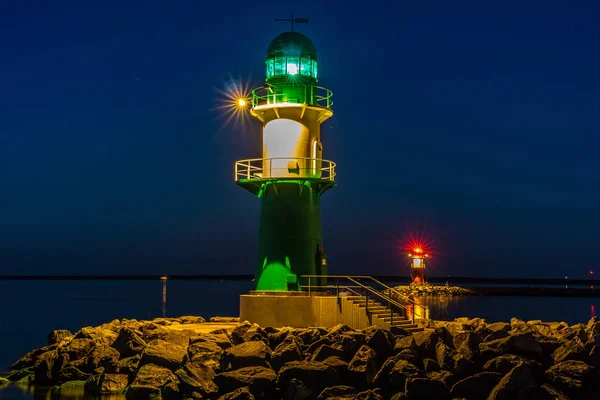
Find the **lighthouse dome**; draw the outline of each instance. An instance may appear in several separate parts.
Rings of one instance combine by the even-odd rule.
[[[317,52],[315,47],[311,40],[303,34],[296,32],[286,32],[279,35],[273,39],[267,50],[266,59],[266,77],[268,81],[271,77],[297,75],[317,79]]]

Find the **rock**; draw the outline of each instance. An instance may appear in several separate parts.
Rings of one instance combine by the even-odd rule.
[[[243,387],[248,387],[251,393],[256,396],[262,396],[263,393],[269,393],[274,389],[277,376],[273,370],[269,368],[256,366],[246,367],[218,374],[214,377],[214,382],[218,387],[220,392],[230,392]]]
[[[219,370],[223,354],[223,350],[217,343],[210,341],[195,341],[189,345],[187,349],[188,359],[194,362],[199,362],[209,366],[215,370]]]
[[[393,335],[388,331],[381,329],[376,328],[369,332],[366,339],[365,344],[372,349],[375,353],[375,357],[377,361],[378,365],[381,365],[387,358],[393,354],[395,339]]]
[[[47,337],[48,345],[50,345],[57,344],[66,339],[70,339],[74,336],[70,331],[66,330],[54,330],[49,333]]]
[[[447,386],[445,387],[451,387],[456,383],[460,380],[459,379],[456,375],[451,372],[447,371],[441,371],[437,372],[433,371],[435,372],[430,372],[426,374],[427,378],[428,378],[442,382]]]
[[[536,397],[537,393],[537,385],[526,364],[520,363],[507,374],[506,374],[492,390],[488,398],[490,400],[501,400],[505,399],[509,400],[520,399],[527,399]]]
[[[78,339],[87,339],[91,340],[95,343],[101,342],[110,346],[118,336],[114,331],[109,328],[114,328],[115,324],[113,323],[102,325],[98,327],[90,327],[90,326],[81,328],[78,332],[75,333],[73,340]]]
[[[488,342],[484,342],[479,345],[479,349],[482,356],[486,360],[505,354],[514,354],[525,355],[540,358],[543,356],[543,351],[530,332],[524,334],[512,335],[506,338],[494,340]]]
[[[424,331],[422,332],[417,332],[413,335],[417,347],[419,355],[423,358],[436,358],[436,352],[435,354],[436,345],[439,340],[437,333],[434,331]]]
[[[365,387],[371,384],[378,371],[377,355],[373,349],[366,345],[363,345],[358,351],[354,357],[348,365],[348,371],[351,382],[357,387]]]
[[[137,334],[132,330],[124,326],[119,332],[118,336],[112,344],[112,346],[115,350],[119,352],[121,358],[131,357],[142,352],[147,343]]]
[[[181,390],[179,385],[175,382],[168,382],[163,386],[161,390],[162,398],[165,400],[179,400],[183,398],[183,394]],[[192,392],[192,396],[194,397],[194,395]]]
[[[204,323],[206,322],[204,318],[200,316],[182,316],[177,318],[179,319],[181,324],[199,324]],[[240,318],[228,317],[212,317],[211,322],[238,322]],[[227,319],[229,320],[220,320],[222,321],[216,320],[212,320],[214,318],[218,318]]]
[[[121,359],[118,363],[119,373],[125,373],[133,376],[138,369],[141,357],[140,355],[134,355],[136,356]]]
[[[389,399],[392,400],[408,400],[408,398],[403,392],[399,392],[395,394]]]
[[[246,367],[255,366],[270,367],[269,363],[272,352],[270,348],[262,341],[249,341],[238,345],[233,346],[224,351],[221,362],[221,370],[224,371]]]
[[[132,384],[127,388],[126,396],[127,400],[137,400],[160,399],[161,397],[161,389],[157,387]]]
[[[345,397],[349,399],[353,399],[357,393],[357,391],[354,387],[341,385],[339,386],[335,386],[324,389],[319,395],[317,400],[323,400],[336,399]]]
[[[217,400],[255,400],[255,398],[247,387],[243,387],[219,397],[218,398]]]
[[[30,375],[33,374],[33,369],[32,367],[28,367],[23,369],[11,371],[6,377],[6,379],[12,382],[15,382],[21,380],[21,379]]]
[[[343,352],[342,358],[347,361],[351,360],[358,350],[364,343],[364,337],[359,338],[356,334],[340,334],[337,338],[332,347],[339,349]]]
[[[345,352],[337,348],[332,347],[328,345],[321,345],[314,353],[311,358],[311,361],[322,361],[329,357],[339,357],[343,359],[345,356]]]
[[[584,348],[580,345],[574,341],[566,341],[562,346],[558,348],[552,353],[552,357],[554,361],[554,364],[558,364],[564,361],[572,360],[587,361],[588,355]]]
[[[347,375],[348,367],[348,363],[347,363],[342,359],[338,357],[330,357],[322,361],[324,364],[333,368],[342,378],[346,376]]]
[[[421,378],[425,377],[424,371],[420,370],[415,366],[407,361],[403,360],[398,360],[393,366],[390,371],[388,380],[389,384],[393,387],[398,388],[403,390],[405,386],[406,380],[409,378]]]
[[[450,392],[445,384],[441,381],[428,378],[406,378],[405,393],[408,398],[412,400],[422,399],[451,400]]]
[[[436,356],[437,362],[440,368],[440,369],[449,371],[453,370],[455,362],[454,358],[456,355],[456,351],[449,347],[442,342],[438,342],[436,345]]]
[[[579,398],[584,394],[584,390],[588,390],[594,386],[594,382],[597,378],[596,372],[594,368],[581,361],[570,360],[555,365],[548,369],[545,374],[547,380],[550,384],[563,392],[570,397]]]
[[[51,346],[47,346],[37,349],[33,350],[26,354],[11,365],[11,370],[21,370],[29,367],[33,367],[34,364],[39,356],[44,353],[54,349],[58,346],[52,344]]]
[[[569,400],[571,399],[557,389],[547,384],[543,384],[540,388],[540,400]]]
[[[511,318],[510,327],[511,325],[511,333],[514,334],[534,333],[535,331],[533,327],[532,327],[527,323],[523,321],[516,318]]]
[[[493,333],[501,331],[508,332],[511,328],[511,324],[504,322],[495,322],[497,323],[492,323],[487,325],[486,328],[492,332]]]
[[[278,372],[282,366],[289,362],[302,360],[302,355],[299,347],[295,340],[294,342],[288,343],[283,343],[279,345],[271,355],[271,364],[275,372]],[[316,361],[324,361],[322,360],[313,360]]]
[[[276,333],[268,334],[268,341],[270,348],[276,349],[281,343],[283,343],[290,333],[290,330],[280,330],[282,331]]]
[[[589,364],[593,366],[597,369],[600,369],[600,345],[598,346],[594,346],[591,350],[588,356]]]
[[[395,360],[405,360],[411,363],[421,369],[423,368],[423,364],[421,360],[415,351],[407,349],[403,350],[394,357]]]
[[[141,356],[140,365],[153,364],[175,370],[183,363],[183,360],[187,353],[186,348],[175,344],[169,343],[163,340],[157,339],[149,342],[144,349]]]
[[[354,397],[351,399],[362,400],[383,400],[383,398],[377,391],[377,389],[373,390],[367,390],[359,393]]]
[[[226,323],[238,323],[239,321],[239,317],[228,317],[217,316],[209,318],[209,322]]]
[[[482,342],[488,342],[509,337],[510,333],[507,331],[500,330],[500,331],[493,332],[487,335],[483,338]]]
[[[55,375],[62,367],[62,358],[60,358],[56,350],[52,350],[45,353],[41,354],[34,364],[34,380],[37,385],[51,385],[54,383]]]
[[[61,355],[66,353],[71,361],[78,360],[86,357],[92,350],[96,344],[93,339],[85,338],[78,338],[76,337],[70,341],[67,345],[60,350]]]
[[[80,367],[82,371],[92,373],[105,372],[110,374],[118,372],[118,364],[120,356],[119,352],[113,348],[101,342],[96,345],[88,354]],[[103,368],[103,370],[99,372],[99,368]]]
[[[244,341],[243,337],[248,330],[254,325],[247,322],[249,321],[245,321],[239,325],[235,328],[234,329],[231,334],[232,342],[235,345],[243,343]]]
[[[460,381],[453,385],[451,391],[452,398],[467,398],[471,400],[487,399],[487,398],[491,391],[499,382],[503,376],[502,374],[491,372],[481,372]]]
[[[390,333],[396,337],[396,339],[402,337],[411,336],[411,333],[408,331],[400,327],[396,326],[392,326],[391,328],[390,326]]]
[[[425,373],[426,372],[439,371],[440,369],[439,364],[435,360],[428,358],[427,358],[423,360],[423,365]]]
[[[128,375],[124,374],[108,374],[105,373],[93,376],[88,379],[85,384],[85,391],[92,394],[116,394],[125,392],[128,384]]]
[[[402,351],[402,350],[409,349],[415,351],[417,350],[417,346],[415,340],[413,336],[406,336],[404,337],[396,338],[393,350],[396,354]]]
[[[92,375],[84,372],[77,368],[71,365],[66,365],[56,373],[55,379],[55,383],[60,384],[65,383],[71,381],[87,381]]]
[[[217,394],[219,389],[213,381],[215,374],[211,367],[197,362],[187,362],[184,367],[175,371],[175,375],[178,379],[180,383],[180,388],[187,394],[197,393],[201,395],[201,398],[209,397]]]
[[[147,364],[140,367],[131,385],[159,388],[170,382],[178,382],[176,376],[167,368],[152,364]],[[144,391],[141,388],[140,391]]]
[[[315,341],[308,346],[304,344],[299,340],[295,336],[293,339],[289,338],[283,343],[290,343],[295,341],[299,346],[302,352],[302,349],[305,354],[312,355],[317,349],[323,345],[330,345],[334,344],[334,340],[329,337],[323,337]]]
[[[232,346],[229,336],[225,333],[213,333],[215,332],[209,334],[205,334],[198,336],[191,337],[189,340],[189,345],[201,342],[210,342],[214,343],[224,350]]]
[[[281,368],[277,378],[279,387],[282,392],[285,392],[289,383],[292,379],[297,379],[303,383],[307,387],[311,388],[312,392],[316,394],[321,392],[327,387],[334,386],[338,384],[340,377],[337,371],[333,368],[322,362],[310,361],[296,361],[288,363]]]
[[[51,397],[55,393],[61,396],[61,398],[71,399],[72,398],[85,398],[85,385],[86,381],[70,381],[61,384],[60,386],[56,386],[52,389],[51,393]]]
[[[481,340],[478,335],[471,331],[463,331],[461,332],[456,332],[453,337],[453,345],[457,352],[465,357],[470,360],[475,361],[480,358],[479,347]]]
[[[310,387],[308,387],[301,381],[297,379],[292,379],[289,383],[285,392],[283,399],[286,400],[303,400],[314,399],[315,395]]]
[[[515,367],[521,363],[525,364],[529,367],[529,371],[539,383],[543,378],[544,372],[542,365],[535,361],[526,359],[520,356],[519,356],[509,354],[500,356],[486,362],[482,369],[486,372],[492,372],[499,373],[504,376],[510,372]]]
[[[0,377],[0,388],[1,388],[10,384],[11,382],[10,380]]]

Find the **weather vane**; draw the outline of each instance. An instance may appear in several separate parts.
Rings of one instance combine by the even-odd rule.
[[[294,14],[292,11],[292,18],[290,19],[275,19],[275,21],[278,21],[291,22],[291,31],[294,32],[294,23],[308,23],[308,18],[294,18]]]

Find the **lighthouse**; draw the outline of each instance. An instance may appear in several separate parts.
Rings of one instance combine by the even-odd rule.
[[[255,274],[256,292],[291,292],[300,291],[307,281],[301,275],[316,275],[325,276],[327,272],[327,260],[322,242],[320,204],[321,198],[325,192],[335,186],[335,163],[324,159],[320,128],[321,124],[333,115],[331,91],[317,85],[319,68],[316,48],[309,38],[293,31],[283,33],[274,38],[268,47],[265,60],[265,84],[252,91],[250,114],[262,123],[262,157],[237,161],[235,165],[235,182],[261,200],[258,254]],[[312,278],[311,285],[319,284],[319,280]]]
[[[424,279],[425,259],[430,256],[424,252],[423,248],[419,247],[415,247],[412,252],[407,255],[411,258],[411,269],[413,273],[412,276],[412,283],[419,284],[424,283]]]

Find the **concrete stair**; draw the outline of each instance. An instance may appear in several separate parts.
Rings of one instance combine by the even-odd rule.
[[[365,297],[359,296],[346,296],[346,299],[359,306],[360,309],[364,309],[371,321],[372,325],[377,325],[387,329],[394,327],[398,327],[406,330],[410,332],[417,332],[425,330],[416,324],[414,324],[404,316],[392,311],[391,309],[379,302],[372,299],[367,300]]]

